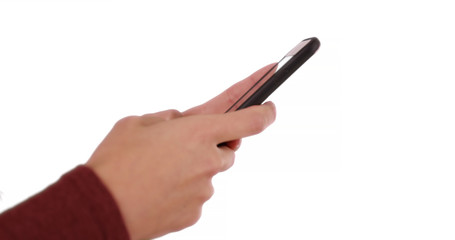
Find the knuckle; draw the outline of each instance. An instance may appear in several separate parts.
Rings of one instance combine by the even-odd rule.
[[[218,173],[220,166],[219,162],[218,162],[213,159],[206,161],[205,166],[205,170],[204,172],[209,176],[213,176],[217,173]]]
[[[137,116],[128,116],[126,117],[125,117],[117,121],[117,124],[116,122],[115,127],[127,127],[133,124],[137,121],[139,117]]]
[[[235,154],[232,150],[232,154],[231,155],[227,157],[225,161],[226,161],[224,166],[223,167],[222,171],[225,171],[229,169],[234,165],[235,159]]]
[[[222,167],[222,161],[221,157],[217,154],[210,154],[210,155],[205,162],[205,171],[209,176],[213,176],[217,174],[220,170]]]
[[[200,218],[202,214],[202,205],[194,208],[189,212],[182,213],[182,214],[178,221],[174,223],[170,230],[172,232],[181,230],[191,226],[197,223]]]
[[[208,146],[204,154],[199,155],[197,162],[195,163],[198,167],[196,168],[198,169],[197,174],[203,176],[208,176],[210,177],[214,175],[218,172],[220,165],[220,156],[216,148],[213,151],[212,147]]]
[[[198,222],[198,221],[201,217],[202,213],[202,206],[201,206],[197,208],[191,218],[189,218],[188,226],[191,226]]]
[[[209,200],[214,194],[214,188],[211,182],[210,182],[204,190],[203,192],[202,190],[201,199],[202,203],[203,203]]]
[[[181,227],[180,225],[179,229],[182,229],[193,225],[196,224],[201,217],[202,213],[202,205],[199,206],[194,208],[191,213],[190,212],[182,222]]]
[[[170,110],[166,110],[163,115],[164,115],[163,118],[167,120],[170,120],[176,118],[181,117],[183,116],[181,112],[175,109],[168,109]]]

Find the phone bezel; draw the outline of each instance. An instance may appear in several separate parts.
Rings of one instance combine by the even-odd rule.
[[[312,37],[303,40],[287,54],[272,68],[265,74],[226,111],[227,112],[239,110],[253,105],[257,105],[261,104],[284,82],[317,51],[320,45],[320,41],[316,37]],[[284,59],[300,44],[305,41],[310,41],[304,46],[296,53],[281,67],[267,80],[254,92],[248,97],[247,96],[268,74],[276,68],[280,62]]]

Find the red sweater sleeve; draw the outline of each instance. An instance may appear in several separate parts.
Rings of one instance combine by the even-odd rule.
[[[47,239],[51,240],[64,239],[70,240],[75,239],[103,239],[122,240],[129,239],[129,236],[115,201],[105,186],[92,170],[84,166],[79,166],[64,175],[56,182],[41,192],[18,205],[0,214],[0,239],[4,240],[11,239],[17,240],[28,239]]]

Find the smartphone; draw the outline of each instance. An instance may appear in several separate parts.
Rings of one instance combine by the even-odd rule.
[[[290,51],[272,68],[266,73],[247,91],[225,112],[236,111],[253,105],[257,105],[261,104],[286,80],[318,50],[320,43],[316,37],[308,38],[302,41],[298,44]]]

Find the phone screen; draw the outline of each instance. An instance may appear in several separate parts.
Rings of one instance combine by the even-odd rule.
[[[252,105],[256,105],[260,104],[274,91],[307,60],[316,52],[320,45],[318,38],[309,38],[302,41],[291,50],[276,64],[267,72],[247,91],[225,112],[225,113],[242,109]]]

